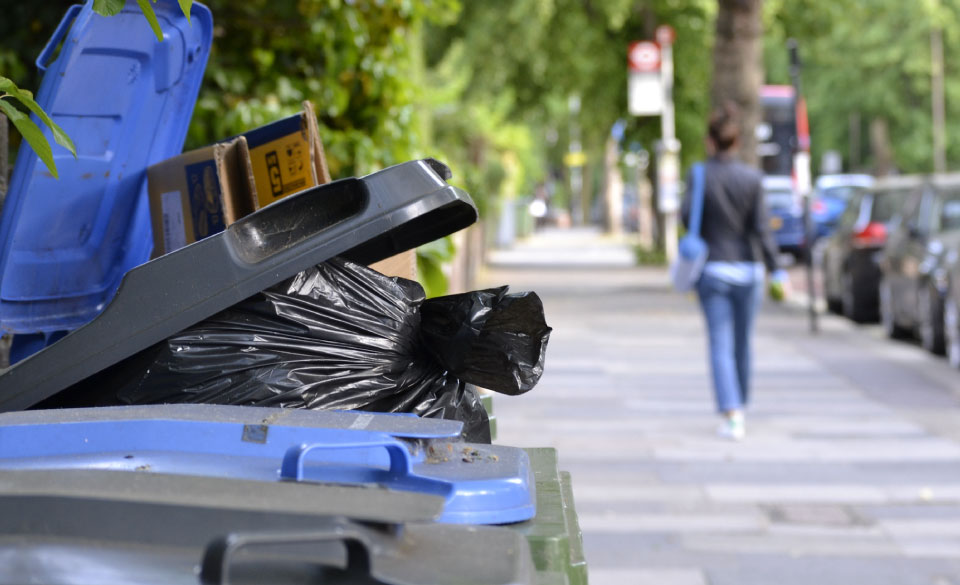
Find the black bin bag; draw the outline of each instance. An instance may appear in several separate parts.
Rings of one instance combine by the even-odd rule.
[[[464,421],[464,437],[473,442],[490,442],[489,425],[475,386],[515,396],[531,389],[541,377],[550,329],[545,323],[542,303],[535,293],[508,294],[505,287],[425,300],[423,288],[414,281],[390,277],[342,259],[333,259],[303,272],[161,342],[42,403],[39,407],[188,403],[243,405],[314,409],[349,409],[416,414]]]

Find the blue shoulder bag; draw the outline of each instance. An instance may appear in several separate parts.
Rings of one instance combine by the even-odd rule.
[[[692,167],[691,202],[690,220],[688,232],[678,242],[678,256],[670,268],[670,275],[675,289],[679,292],[686,292],[692,289],[699,280],[708,256],[708,248],[707,244],[700,235],[703,211],[705,173],[703,163],[697,163]]]

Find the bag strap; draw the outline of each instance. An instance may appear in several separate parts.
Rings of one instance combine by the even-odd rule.
[[[700,232],[703,210],[705,173],[703,163],[695,163],[692,168],[692,184],[690,220],[690,226],[688,233],[699,236]]]

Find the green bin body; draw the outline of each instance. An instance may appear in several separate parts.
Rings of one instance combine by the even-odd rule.
[[[560,582],[570,585],[584,585],[588,583],[587,566],[583,552],[581,531],[574,505],[570,473],[558,471],[557,451],[552,448],[527,448],[534,473],[537,493],[537,514],[532,520],[509,526],[525,536],[529,544],[535,568],[547,583]],[[566,580],[556,581],[555,573],[561,573]]]

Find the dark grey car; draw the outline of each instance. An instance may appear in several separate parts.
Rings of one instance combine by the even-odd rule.
[[[828,307],[831,312],[840,313],[857,322],[876,321],[879,317],[879,306],[880,260],[883,247],[897,215],[908,194],[923,184],[920,177],[896,177],[879,181],[871,188],[858,191],[852,196],[833,233],[826,241],[823,251],[822,266],[824,289]]]
[[[944,328],[944,301],[948,289],[947,260],[960,246],[960,174],[934,176],[907,197],[896,226],[889,235],[881,263],[880,304],[881,320],[888,337],[919,337],[923,347],[934,353],[943,354],[945,349]]]

